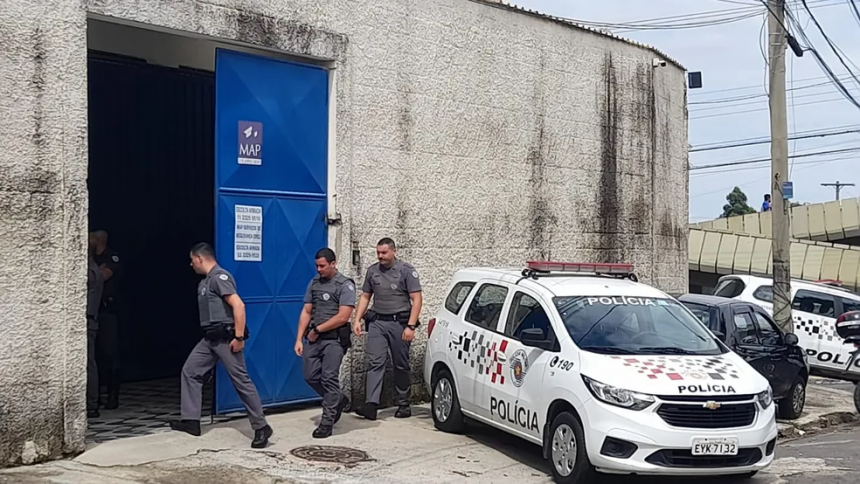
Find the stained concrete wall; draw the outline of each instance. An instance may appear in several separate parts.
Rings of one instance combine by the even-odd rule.
[[[373,245],[382,236],[393,236],[402,246],[401,257],[413,263],[423,275],[426,301],[425,320],[443,299],[452,270],[463,265],[519,265],[532,258],[635,263],[642,279],[670,292],[687,289],[687,124],[684,71],[674,64],[652,68],[653,51],[495,4],[464,0],[221,0],[201,1],[5,0],[0,17],[0,277],[0,323],[4,336],[0,359],[0,465],[29,462],[83,450],[85,430],[84,379],[85,372],[84,271],[87,200],[86,36],[87,14],[334,60],[336,71],[336,210],[344,218],[329,236],[337,251],[346,255],[355,242],[361,249],[361,266],[346,270],[360,277],[374,258]],[[347,360],[343,378],[357,396],[362,392],[362,357]],[[417,383],[423,353],[421,339],[413,347]]]

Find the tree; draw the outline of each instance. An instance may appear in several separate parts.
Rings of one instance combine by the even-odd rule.
[[[756,213],[756,210],[748,205],[748,199],[744,192],[739,187],[735,187],[726,197],[726,200],[730,203],[724,205],[722,214],[720,218]]]

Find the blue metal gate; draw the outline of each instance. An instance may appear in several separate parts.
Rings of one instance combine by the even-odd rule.
[[[326,206],[328,129],[328,73],[325,69],[219,49],[216,54],[216,252],[221,265],[235,276],[240,294],[245,302],[250,336],[245,352],[247,367],[265,406],[318,399],[317,394],[303,381],[301,361],[293,351],[299,316],[307,283],[315,275],[314,252],[327,244]],[[216,371],[214,412],[220,414],[242,409],[243,405],[220,364]]]

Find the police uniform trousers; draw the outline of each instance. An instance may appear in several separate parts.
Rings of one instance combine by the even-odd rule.
[[[98,324],[95,319],[88,317],[87,320],[87,374],[86,397],[87,410],[97,410],[99,406],[99,382],[98,367],[96,357],[96,343],[98,332]]]
[[[119,319],[115,311],[102,309],[99,314],[99,329],[97,341],[97,347],[101,357],[99,361],[99,367],[106,379],[109,394],[115,394],[119,392],[120,382]]]
[[[197,344],[188,357],[182,369],[181,388],[181,420],[201,420],[202,391],[204,376],[216,366],[217,362],[221,361],[232,382],[235,389],[246,408],[252,428],[257,431],[267,425],[263,412],[261,400],[254,384],[247,373],[243,350],[238,353],[233,353],[227,341],[211,341],[204,338]]]
[[[318,339],[314,342],[305,342],[303,349],[303,374],[306,381],[323,399],[322,403],[323,413],[320,423],[323,426],[330,426],[334,424],[337,408],[344,397],[339,380],[339,375],[341,364],[346,351],[338,339]]]
[[[400,321],[383,321],[378,319],[369,323],[366,347],[369,365],[366,380],[366,402],[378,405],[380,401],[387,357],[390,350],[394,371],[394,377],[398,406],[409,406],[410,374],[409,354],[411,343],[402,340],[402,335],[405,328]]]

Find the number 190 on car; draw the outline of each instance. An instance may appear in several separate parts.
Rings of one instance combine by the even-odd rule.
[[[700,439],[694,439],[692,449],[692,455],[737,455],[738,451],[738,443],[736,439],[722,438],[723,439],[709,438],[704,438]]]

